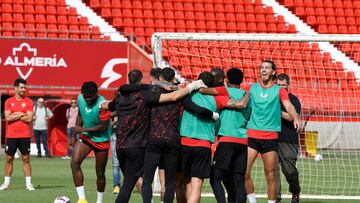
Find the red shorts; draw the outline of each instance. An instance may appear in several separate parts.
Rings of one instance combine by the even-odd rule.
[[[80,135],[80,141],[81,141],[85,144],[87,144],[90,148],[94,150],[94,152],[103,151],[109,150],[110,146],[110,140],[103,142],[94,142],[88,137],[82,133]]]

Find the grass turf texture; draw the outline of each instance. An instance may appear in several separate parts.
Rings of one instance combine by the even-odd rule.
[[[52,159],[31,157],[32,169],[33,173],[32,180],[36,190],[31,192],[25,190],[25,182],[22,170],[22,164],[21,159],[15,159],[14,167],[14,171],[12,176],[10,190],[4,191],[0,191],[0,202],[5,203],[51,203],[58,196],[66,196],[70,198],[73,203],[77,201],[77,197],[71,174],[70,165],[70,161],[57,158]],[[316,194],[323,194],[315,192],[318,190],[332,192],[330,195],[340,191],[335,189],[336,184],[341,184],[340,181],[333,184],[323,184],[319,185],[323,180],[318,179],[325,176],[324,171],[328,169],[329,161],[325,158],[329,156],[323,153],[324,157],[323,162],[317,162],[307,159],[299,159],[299,167],[307,168],[306,170],[300,169],[309,174],[301,174],[303,190],[312,190]],[[96,202],[96,188],[95,161],[93,158],[89,158],[84,161],[82,168],[85,176],[85,189],[87,198],[89,202]],[[116,195],[112,194],[112,184],[111,161],[109,160],[106,174],[107,180],[107,184],[104,196],[104,203],[114,202]],[[354,203],[360,200],[316,200],[302,199],[302,202],[309,203],[323,203],[334,202]],[[331,174],[338,174],[337,169],[344,171],[344,163],[341,164],[331,163]],[[352,193],[358,190],[358,185],[344,187],[340,185],[342,190]],[[135,190],[131,198],[130,202],[142,202],[140,195]],[[3,153],[0,157],[1,178],[0,181],[3,182],[2,171],[5,160]],[[353,166],[352,172],[348,169],[352,178],[359,173],[358,166]],[[258,191],[264,191],[266,185],[258,183],[254,183]],[[255,166],[260,174],[262,162],[258,159]],[[202,202],[216,202],[214,198],[202,198]],[[207,182],[204,184],[205,192],[211,192],[211,189]],[[315,169],[315,166],[323,172],[314,173]],[[154,197],[154,202],[159,202],[159,197]],[[259,181],[264,177],[260,176],[255,180]],[[267,201],[264,199],[259,199],[259,203]],[[335,177],[334,181],[342,178],[341,177]],[[286,184],[282,190],[287,191]],[[287,198],[282,202],[288,202]],[[317,174],[319,177],[315,178]]]

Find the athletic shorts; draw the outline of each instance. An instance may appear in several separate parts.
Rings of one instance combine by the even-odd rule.
[[[120,168],[122,172],[124,175],[129,174],[134,176],[141,177],[143,173],[144,160],[145,154],[145,148],[135,147],[131,147],[133,148],[123,148],[119,150],[117,150],[117,155],[119,163]]]
[[[28,155],[30,152],[30,138],[6,138],[6,144],[5,153],[10,156],[14,156],[15,153],[18,148],[22,155]]]
[[[278,151],[278,139],[264,139],[248,138],[248,146],[253,149],[262,154],[272,151]]]
[[[206,147],[200,147],[186,146],[182,145],[181,148],[181,152],[182,166],[185,178],[186,177],[195,177],[203,179],[209,178],[210,176],[211,162],[211,149]]]
[[[158,164],[159,169],[164,169],[165,163],[166,165],[168,161],[167,159],[171,159],[176,158],[179,156],[179,144],[175,143],[166,142],[162,141],[149,141],[147,146],[146,148],[146,152],[152,153],[161,154],[161,157]],[[170,161],[172,161],[173,160],[168,160]]]
[[[95,153],[100,152],[107,151],[110,149],[107,147],[103,148],[99,148],[95,146],[94,145],[94,144],[89,142],[88,140],[80,138],[79,141],[83,143],[84,144],[85,144],[91,148]],[[106,144],[107,146],[107,142],[105,142]],[[109,140],[108,142],[110,143]]]
[[[220,142],[217,147],[214,157],[213,162],[214,167],[219,169],[228,170],[237,173],[244,173],[246,172],[247,162],[247,145],[240,144],[236,143],[226,142]]]

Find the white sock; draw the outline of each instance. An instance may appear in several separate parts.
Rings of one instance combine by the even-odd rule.
[[[97,202],[95,203],[102,203],[103,201],[103,192],[97,192]]]
[[[249,201],[249,203],[256,203],[256,200],[255,193],[250,193],[252,194],[248,194],[247,197]]]
[[[277,201],[275,200],[268,200],[268,203],[275,203]]]
[[[76,189],[79,199],[85,199],[85,193],[84,186],[78,186],[80,187],[76,187]]]
[[[10,182],[11,177],[9,176],[5,176],[4,179],[4,185],[8,185],[7,186],[11,183]]]
[[[31,185],[32,184],[31,181],[31,176],[27,176],[26,178],[25,176],[26,185]]]

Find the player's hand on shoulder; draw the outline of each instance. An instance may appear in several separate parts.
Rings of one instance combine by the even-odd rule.
[[[215,112],[213,112],[212,118],[215,122],[216,121],[219,119],[219,113]]]
[[[198,80],[194,81],[187,85],[187,87],[189,88],[189,92],[190,94],[193,90],[197,90],[201,88],[207,88],[207,87],[203,82],[202,80]]]

